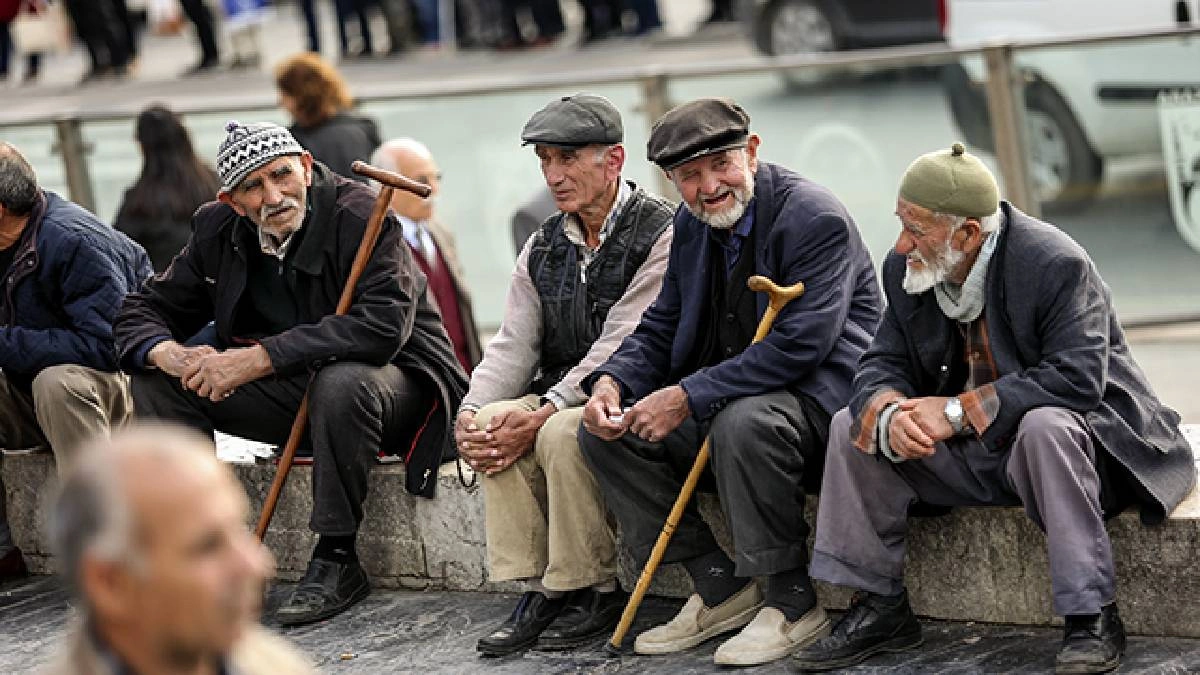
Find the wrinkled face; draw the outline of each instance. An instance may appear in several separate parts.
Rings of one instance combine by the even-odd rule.
[[[230,192],[222,192],[217,196],[221,201],[230,205],[239,215],[249,217],[253,223],[281,240],[300,228],[305,215],[307,190],[312,181],[312,156],[306,152],[301,155],[294,155],[277,158],[250,173]]]
[[[547,185],[550,189],[558,209],[568,213],[578,213],[602,200],[613,182],[619,177],[624,155],[619,146],[609,148],[605,146],[587,146],[580,148],[571,148],[543,145],[535,145],[535,151],[540,161],[540,166]]]
[[[390,206],[398,214],[416,221],[430,220],[433,216],[436,197],[440,190],[441,173],[433,159],[408,150],[394,152],[394,158],[397,172],[419,183],[427,185],[431,188],[430,196],[423,198],[405,190],[394,190]]]
[[[213,468],[186,472],[176,467],[156,475],[144,470],[129,476],[138,555],[134,565],[123,568],[124,579],[114,585],[118,593],[116,621],[121,622],[161,658],[180,663],[226,654],[259,613],[264,582],[274,566],[269,553],[247,528],[248,503],[245,495],[230,477]]]
[[[727,150],[697,158],[671,170],[668,175],[678,190],[688,210],[698,219],[716,229],[728,229],[733,227],[744,213],[754,193],[754,175],[757,169],[756,151],[759,143],[758,136],[751,136],[745,148]]]
[[[948,279],[954,279],[956,270],[965,257],[964,251],[955,249],[952,243],[951,222],[936,215],[931,211],[900,198],[897,203],[896,213],[902,224],[901,233],[894,247],[896,252],[907,257],[907,264],[903,287],[906,292],[913,295],[922,293]]]

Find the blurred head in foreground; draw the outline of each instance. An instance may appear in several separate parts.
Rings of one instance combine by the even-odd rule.
[[[166,667],[182,669],[222,664],[256,626],[264,583],[274,566],[269,553],[247,528],[248,500],[230,470],[216,458],[211,441],[194,432],[171,426],[133,427],[90,445],[66,475],[50,509],[49,532],[62,573],[76,595],[84,617],[84,627],[98,654],[108,654],[138,672],[160,672]]]

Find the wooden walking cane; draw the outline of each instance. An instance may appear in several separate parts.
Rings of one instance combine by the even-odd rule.
[[[375,167],[356,160],[351,166],[353,172],[380,182],[381,187],[335,311],[336,315],[345,315],[351,306],[355,287],[373,252],[389,207],[394,189],[402,189],[426,198],[432,190],[429,186],[412,180],[400,174]],[[256,534],[260,541],[264,538],[306,427],[308,414],[308,389],[312,382],[311,378],[294,420],[256,528]]]
[[[621,645],[635,618],[637,611],[675,530],[706,466],[709,458],[710,438],[706,436],[700,450],[663,527],[611,639],[605,649],[611,654],[619,653]],[[757,292],[766,292],[770,300],[753,338],[752,344],[761,341],[769,332],[776,317],[786,304],[804,293],[804,282],[798,282],[784,289],[762,275],[755,275],[748,279],[747,284],[750,289]]]

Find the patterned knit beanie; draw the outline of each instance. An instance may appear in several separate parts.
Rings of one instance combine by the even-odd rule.
[[[272,123],[260,123],[242,124],[236,121],[231,121],[226,124],[227,136],[220,145],[217,161],[217,169],[221,182],[221,192],[230,192],[250,173],[267,163],[281,156],[302,154],[304,150],[287,129]]]

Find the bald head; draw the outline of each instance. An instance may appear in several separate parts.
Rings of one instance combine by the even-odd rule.
[[[15,217],[24,217],[30,214],[37,199],[37,182],[36,175],[32,167],[16,147],[4,141],[0,141],[0,218]]]
[[[51,511],[50,535],[64,574],[82,600],[98,630],[115,649],[138,652],[121,656],[162,659],[178,662],[202,661],[226,652],[258,614],[263,584],[271,569],[271,557],[247,528],[248,500],[229,468],[217,459],[210,439],[176,426],[140,426],[124,430],[81,449],[77,461],[68,469]]]
[[[414,139],[405,137],[390,140],[380,146],[372,156],[371,163],[378,167],[397,172],[416,181],[430,186],[432,190],[429,198],[422,198],[403,190],[394,191],[391,206],[397,214],[416,221],[425,221],[433,218],[434,200],[440,189],[440,172],[429,149],[425,145]]]

